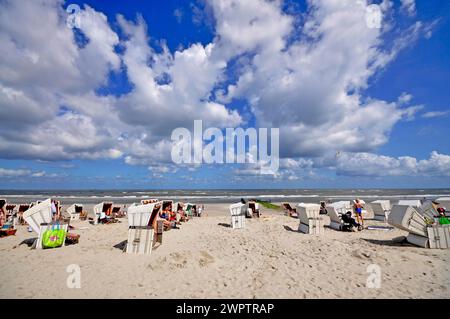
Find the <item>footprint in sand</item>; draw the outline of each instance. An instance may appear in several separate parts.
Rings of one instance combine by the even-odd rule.
[[[205,267],[210,264],[215,262],[215,258],[205,251],[200,251],[200,254],[201,256],[198,262],[201,267]]]

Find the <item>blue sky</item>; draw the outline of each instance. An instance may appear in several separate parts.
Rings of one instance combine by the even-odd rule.
[[[5,43],[0,59],[0,114],[5,124],[0,130],[0,189],[157,188],[401,188],[406,187],[437,188],[450,186],[450,89],[450,40],[450,3],[446,1],[374,1],[383,14],[381,29],[369,28],[365,20],[367,1],[349,1],[346,5],[318,0],[310,1],[276,1],[252,0],[243,4],[232,0],[190,1],[119,1],[71,1],[45,0],[43,4],[29,3],[20,6],[10,1],[0,3],[0,37]],[[181,125],[191,129],[194,119],[202,119],[205,127],[280,127],[280,170],[272,175],[260,175],[253,164],[175,165],[170,158],[170,132]],[[79,28],[71,29],[66,26],[68,4],[78,4],[81,9]]]

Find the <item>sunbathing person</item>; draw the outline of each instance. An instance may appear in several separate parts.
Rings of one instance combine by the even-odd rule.
[[[172,215],[172,213],[167,207],[165,210],[160,213],[160,218],[164,220],[164,226],[165,230],[168,230],[173,228],[175,229],[177,228],[176,223],[176,216],[174,221]]]
[[[449,218],[446,217],[445,212],[445,208],[439,207],[438,206],[437,210],[439,214],[439,224],[441,225],[445,225],[450,224],[450,222]]]
[[[0,227],[4,226],[3,225],[6,221],[6,214],[3,208],[0,208]]]
[[[350,216],[352,215],[350,211],[349,210],[346,214],[342,214],[341,218],[344,223],[343,230],[348,231],[354,231],[355,226],[357,228],[355,229],[362,230],[362,226],[353,218]]]
[[[322,215],[327,215],[328,213],[326,207],[326,205],[324,201],[323,200],[320,204],[320,209],[319,214]]]
[[[180,205],[178,210],[177,212],[180,216],[180,221],[185,222],[183,221],[188,221],[189,219],[189,218],[185,212],[184,211],[182,207],[182,205]]]

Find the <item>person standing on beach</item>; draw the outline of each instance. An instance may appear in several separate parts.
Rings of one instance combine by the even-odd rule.
[[[354,210],[356,217],[357,222],[362,226],[360,227],[364,227],[364,221],[362,215],[362,209],[363,207],[358,198],[357,200],[356,198],[354,206]]]

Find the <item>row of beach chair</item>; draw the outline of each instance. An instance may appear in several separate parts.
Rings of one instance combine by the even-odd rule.
[[[165,220],[160,218],[160,212],[166,208],[173,210],[177,213],[176,223],[190,219],[189,217],[199,216],[196,205],[189,203],[184,204],[180,202],[174,204],[173,201],[160,201],[156,199],[143,200],[138,204],[134,204],[130,205],[126,213],[128,217],[128,239],[124,250],[128,253],[145,254],[150,254],[155,242],[162,243],[162,236]],[[30,231],[34,231],[38,236],[32,244],[32,248],[44,248],[42,244],[44,235],[47,230],[53,230],[56,226],[65,237],[60,240],[64,243],[66,239],[65,236],[78,239],[79,235],[69,234],[69,222],[80,220],[84,214],[86,218],[88,214],[83,211],[83,205],[79,204],[74,204],[68,207],[66,211],[69,217],[55,220],[55,205],[58,206],[58,216],[60,208],[59,202],[50,198],[44,201],[40,201],[28,206],[28,210],[20,211],[20,216],[23,220],[24,224],[28,224]],[[116,206],[111,202],[103,202],[94,206],[94,216],[90,224],[96,225],[119,217],[124,217],[125,213],[120,211],[122,207]],[[0,202],[1,208],[6,205],[6,201]]]
[[[407,231],[408,235],[406,238],[407,242],[421,247],[446,249],[450,248],[450,225],[443,225],[439,223],[440,215],[436,209],[435,205],[432,201],[410,200],[399,200],[397,204],[391,205],[390,200],[377,200],[369,203],[359,200],[364,206],[363,214],[371,215],[374,220],[385,222],[397,228]],[[343,215],[353,211],[353,204],[349,201],[340,201],[325,205],[311,204],[300,203],[295,209],[288,203],[283,203],[285,214],[299,219],[299,232],[319,235],[323,233],[324,227],[324,222],[320,211],[324,209],[330,220],[329,227],[339,231],[352,228],[344,221]],[[434,200],[442,207],[450,207],[450,197],[444,197]],[[450,218],[450,212],[446,211],[445,216]]]

